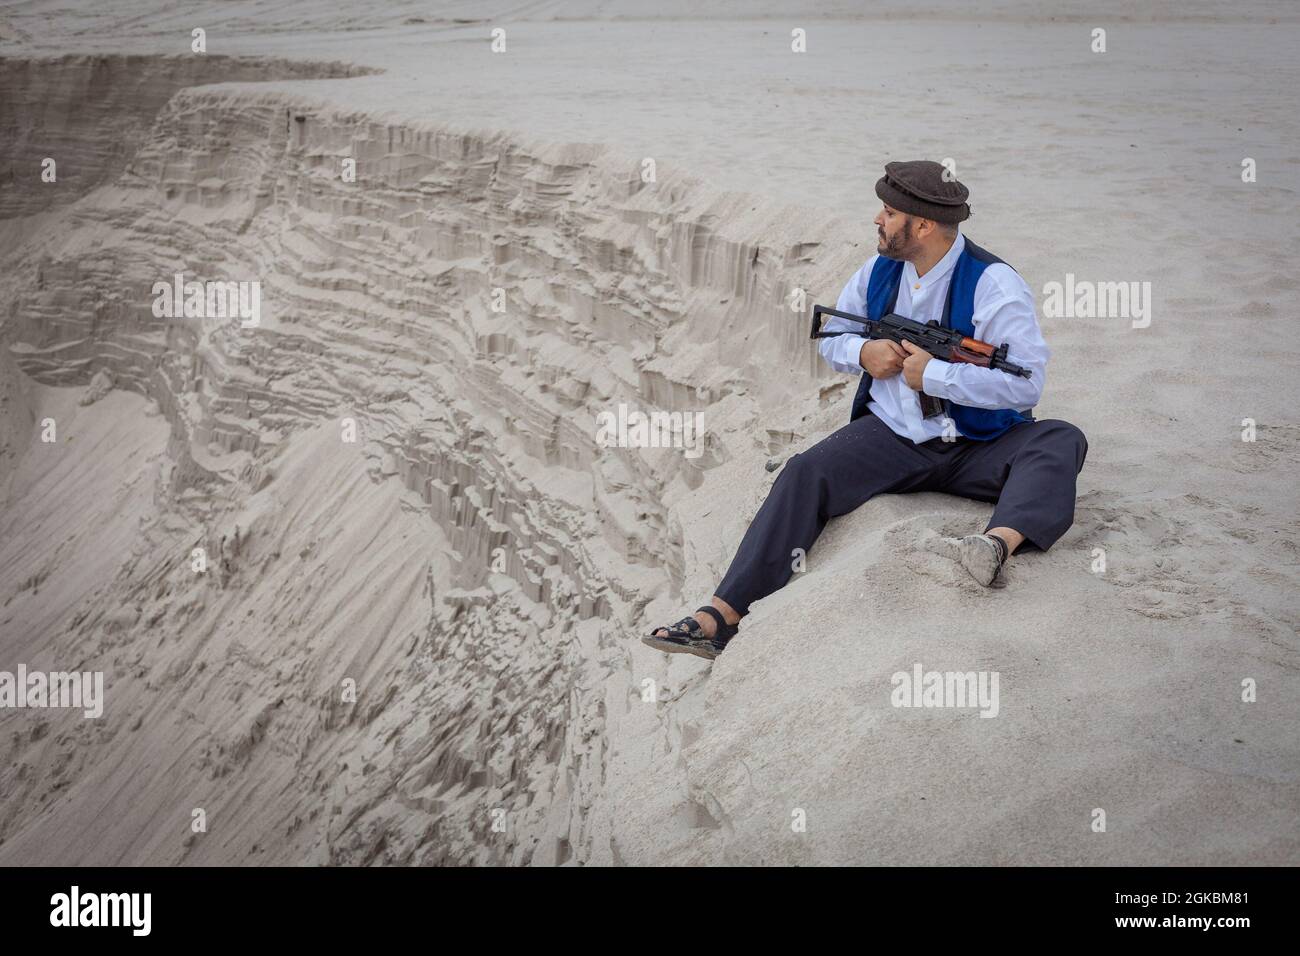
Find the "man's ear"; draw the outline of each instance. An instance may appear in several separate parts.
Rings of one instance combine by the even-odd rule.
[[[918,217],[914,220],[916,225],[914,234],[919,238],[924,239],[936,232],[938,228],[938,224],[934,220]]]

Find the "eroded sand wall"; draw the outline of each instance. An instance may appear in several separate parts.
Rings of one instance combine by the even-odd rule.
[[[750,197],[713,194],[673,170],[646,184],[635,165],[596,146],[538,147],[506,138],[395,124],[248,87],[198,87],[193,59],[97,57],[7,65],[5,123],[37,131],[11,141],[10,163],[30,165],[49,144],[35,133],[52,124],[58,152],[75,157],[80,174],[42,194],[28,186],[5,193],[7,240],[30,239],[8,275],[4,344],[26,377],[45,386],[111,385],[142,395],[167,424],[148,548],[47,637],[53,645],[120,661],[123,649],[175,634],[164,681],[140,669],[134,690],[117,677],[117,699],[152,715],[146,729],[116,714],[101,745],[32,738],[15,746],[75,754],[83,776],[57,814],[39,810],[49,778],[26,776],[3,829],[14,860],[36,845],[66,861],[206,860],[435,861],[566,859],[584,843],[583,814],[604,774],[602,680],[624,661],[626,640],[648,599],[682,583],[681,535],[668,504],[731,454],[714,419],[694,456],[675,448],[600,448],[595,417],[624,403],[635,409],[743,420],[760,398],[806,383],[810,362],[794,345],[803,325],[786,300],[818,244],[766,245],[744,238],[791,213],[753,207],[750,226],[717,232]],[[265,614],[276,593],[303,586],[292,568],[316,547],[299,523],[277,513],[327,461],[335,483],[366,474],[446,538],[427,569],[376,567],[338,587],[364,605],[367,582],[382,592],[390,576],[419,586],[389,621],[366,621],[363,701],[345,708],[330,685],[361,636],[312,632],[309,612]],[[170,843],[123,829],[88,848],[74,821],[93,818],[102,793],[84,780],[157,750],[203,753],[166,786],[143,784],[127,814],[156,814],[205,777],[241,779],[240,791],[279,781],[284,809],[242,821],[234,843]],[[263,315],[256,329],[217,319],[156,317],[153,284],[183,278],[261,282]],[[374,738],[387,712],[404,743],[381,781],[358,769],[365,796],[348,795],[344,821],[302,815],[329,790],[324,776],[305,773]],[[751,380],[735,363],[787,350],[788,380]],[[364,526],[376,520],[354,496],[338,497],[334,527]],[[192,545],[214,554],[219,597],[185,565]],[[511,811],[510,839],[482,840],[487,805]],[[235,653],[224,641],[234,607],[253,615]],[[142,141],[134,152],[105,126],[125,114]],[[759,438],[732,436],[778,452],[795,433],[779,428]],[[279,65],[246,62],[222,78],[270,76]],[[716,325],[688,330],[681,319],[691,309],[716,315]],[[233,698],[215,713],[195,702],[216,692]],[[343,421],[356,422],[359,446],[340,442]],[[356,160],[356,182],[341,176],[343,159]],[[225,662],[205,673],[205,654]]]
[[[360,76],[373,71],[348,64],[227,56],[68,55],[60,57],[30,58],[0,57],[0,139],[5,145],[6,176],[0,179],[0,220],[32,213],[58,203],[70,202],[99,185],[115,180],[147,138],[160,109],[180,88],[205,83]],[[59,187],[36,188],[19,170],[41,164],[47,157],[55,159]]]

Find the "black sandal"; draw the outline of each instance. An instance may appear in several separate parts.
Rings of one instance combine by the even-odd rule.
[[[688,653],[711,660],[716,658],[738,631],[738,625],[727,624],[721,612],[711,606],[704,606],[696,610],[708,614],[715,619],[717,627],[714,637],[706,636],[700,623],[692,616],[685,617],[671,626],[657,628],[650,634],[642,637],[642,642],[653,648],[669,653]]]

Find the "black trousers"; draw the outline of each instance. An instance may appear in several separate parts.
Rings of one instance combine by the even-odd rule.
[[[1047,550],[1073,523],[1077,477],[1086,457],[1087,441],[1079,428],[1058,419],[1020,423],[993,441],[933,439],[919,445],[897,435],[881,420],[868,412],[785,463],[768,496],[744,536],[737,553],[715,594],[744,616],[751,603],[786,585],[793,573],[793,550],[801,547],[806,554],[831,518],[848,513],[878,494],[938,491],[997,504],[987,528],[1006,527],[1020,532],[1027,539],[1021,547]]]

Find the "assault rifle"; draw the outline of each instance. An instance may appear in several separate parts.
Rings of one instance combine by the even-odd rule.
[[[1029,378],[1033,371],[1007,361],[1007,343],[998,346],[965,336],[955,330],[943,327],[935,320],[922,323],[891,313],[884,316],[878,321],[815,304],[810,339],[833,337],[844,334],[860,334],[849,331],[822,332],[822,314],[829,314],[864,326],[862,334],[871,339],[888,339],[898,343],[908,341],[925,350],[934,357],[947,362],[961,362],[1000,370],[1009,374]]]

